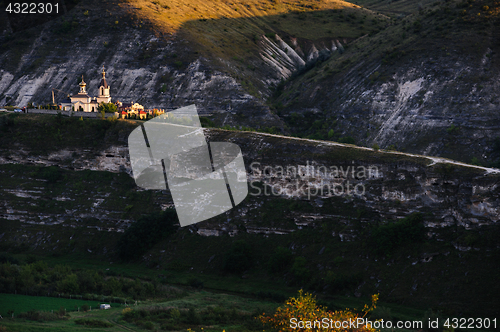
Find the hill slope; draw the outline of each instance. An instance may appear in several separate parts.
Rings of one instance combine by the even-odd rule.
[[[498,299],[490,297],[498,288],[499,174],[491,170],[427,158],[361,148],[329,142],[300,139],[264,134],[212,129],[206,131],[211,141],[231,141],[241,146],[247,169],[250,193],[242,203],[227,213],[177,231],[174,236],[151,244],[151,250],[140,254],[137,263],[164,270],[168,281],[185,283],[194,278],[210,280],[230,275],[244,276],[251,284],[260,282],[314,290],[330,296],[343,295],[365,296],[380,292],[384,301],[442,309],[448,314],[494,314]],[[131,223],[145,215],[154,214],[173,205],[169,191],[145,191],[136,187],[131,176],[125,139],[137,124],[126,121],[86,120],[22,114],[13,117],[1,130],[0,149],[1,196],[0,203],[0,249],[4,251],[53,255],[81,255],[102,261],[116,261],[119,256],[118,241]],[[227,258],[232,251],[245,261],[254,262],[248,267],[228,267]],[[274,260],[286,259],[280,268],[269,267]]]
[[[498,165],[499,153],[497,146],[500,99],[498,97],[500,72],[499,59],[498,3],[490,1],[448,1],[438,4],[433,4],[411,14],[393,19],[393,24],[378,34],[357,40],[351,44],[344,54],[337,54],[279,87],[271,103],[286,122],[292,132],[316,138],[346,139],[367,146],[377,145],[417,153],[444,156],[469,162],[473,159],[483,164]]]

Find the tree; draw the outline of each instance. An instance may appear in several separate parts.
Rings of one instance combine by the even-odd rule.
[[[125,260],[137,258],[142,255],[150,249],[157,243],[163,239],[174,233],[177,229],[175,225],[178,221],[175,210],[171,209],[168,209],[160,213],[153,213],[149,215],[143,216],[130,226],[122,235],[117,243],[117,247],[120,258]]]
[[[57,289],[59,292],[71,294],[77,294],[79,291],[79,287],[78,278],[76,274],[72,273],[68,275],[62,280],[57,283]]]
[[[233,273],[241,273],[253,267],[254,262],[251,247],[243,240],[239,240],[234,243],[229,251],[226,256],[224,266],[224,270]]]
[[[103,111],[106,113],[114,113],[118,111],[117,107],[115,104],[111,103],[107,103],[101,102],[98,107],[98,109],[101,113]]]
[[[365,305],[361,314],[349,309],[332,312],[321,306],[317,305],[316,300],[310,293],[304,293],[300,289],[297,297],[292,297],[285,302],[285,305],[279,307],[273,315],[269,316],[264,313],[258,317],[261,322],[273,328],[285,331],[307,330],[316,331],[342,331],[373,332],[377,330],[365,324],[360,324],[353,328],[346,328],[335,324],[342,324],[342,322],[348,322],[352,321],[357,322],[360,317],[364,319],[367,314],[375,309],[378,298],[378,294],[372,295],[372,302],[371,306]],[[320,326],[313,326],[314,322],[321,322]],[[323,324],[327,320],[328,327]],[[302,322],[303,326],[297,323]]]

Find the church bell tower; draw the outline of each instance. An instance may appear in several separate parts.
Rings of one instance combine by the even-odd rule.
[[[98,103],[102,102],[107,103],[111,102],[111,99],[109,91],[110,91],[110,86],[108,85],[105,77],[106,73],[103,65],[102,72],[102,78],[100,83],[98,95],[97,99]]]

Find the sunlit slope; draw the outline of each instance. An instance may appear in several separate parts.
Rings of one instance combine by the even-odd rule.
[[[163,0],[146,1],[142,0],[131,0],[122,4],[122,8],[127,8],[142,20],[147,20],[154,23],[155,27],[169,33],[188,32],[182,36],[209,48],[211,53],[224,58],[239,56],[245,57],[255,46],[257,39],[262,35],[276,33],[281,36],[286,35],[311,41],[333,38],[343,38],[351,40],[371,32],[378,30],[385,25],[383,16],[348,2],[336,0],[309,1],[253,0],[218,1],[180,0],[167,1]]]
[[[265,18],[295,12],[300,12],[304,13],[324,10],[341,9],[363,11],[359,6],[348,2],[337,0],[304,1],[258,0],[245,0],[225,1],[209,0],[205,1],[195,0],[129,0],[126,4],[132,9],[136,9],[139,15],[154,22],[159,26],[171,32],[176,31],[188,22],[215,19],[231,19],[254,18],[256,22],[266,22],[287,28],[290,33],[303,33],[303,24],[292,24],[304,20],[291,18],[284,22],[271,18]],[[305,30],[311,30],[323,23],[311,21]],[[319,29],[317,37],[321,37],[322,29]],[[339,21],[335,23],[338,28],[342,27]],[[201,24],[199,28],[206,28]]]
[[[354,3],[361,6],[381,13],[388,14],[409,14],[423,9],[426,5],[438,2],[435,0],[422,0],[418,1],[412,0],[401,0],[397,1],[391,0],[351,0],[350,2]]]

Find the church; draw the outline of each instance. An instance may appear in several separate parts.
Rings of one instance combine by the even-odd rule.
[[[61,109],[65,111],[69,111],[98,112],[98,107],[101,102],[110,103],[111,99],[109,91],[110,91],[110,87],[106,81],[104,68],[103,66],[102,73],[102,79],[101,79],[97,97],[93,97],[89,96],[86,90],[86,84],[84,81],[82,75],[82,80],[79,84],[80,89],[78,94],[69,97],[61,102]]]

